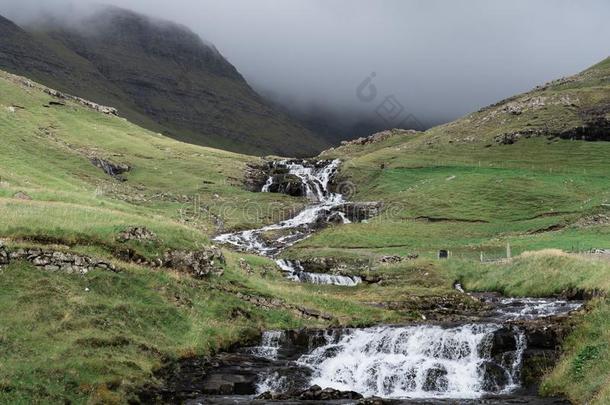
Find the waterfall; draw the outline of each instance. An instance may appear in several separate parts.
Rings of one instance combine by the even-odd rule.
[[[343,286],[354,286],[361,283],[362,279],[357,276],[348,276],[308,272],[303,268],[299,261],[294,261],[283,259],[276,260],[277,265],[286,273],[288,278],[294,281],[311,283],[314,284],[329,284]]]
[[[303,162],[293,161],[278,161],[275,165],[285,166],[290,174],[297,176],[301,181],[305,190],[307,198],[313,202],[293,218],[271,225],[256,229],[220,235],[213,240],[218,242],[230,244],[240,249],[270,257],[275,257],[284,249],[308,237],[311,233],[311,228],[319,219],[332,213],[336,213],[344,224],[350,222],[344,213],[336,209],[345,203],[343,196],[329,191],[329,185],[340,164],[340,160],[333,160],[321,166],[317,165],[308,165]],[[290,280],[318,284],[330,284],[344,286],[355,286],[363,280],[359,277],[306,272],[299,263],[286,260],[276,260],[278,265],[286,274]],[[287,231],[288,235],[282,235],[271,241],[265,239],[260,236],[267,231]],[[269,192],[275,176],[270,176],[262,188],[261,192]]]
[[[277,359],[279,350],[282,344],[286,334],[282,331],[265,331],[262,336],[260,346],[257,346],[250,349],[251,353],[257,356],[269,359]]]
[[[367,396],[377,396],[387,398],[478,398],[485,394],[506,394],[518,387],[523,353],[525,346],[525,336],[516,329],[510,331],[514,341],[514,349],[501,352],[494,345],[494,334],[503,329],[501,324],[468,324],[463,326],[447,328],[431,325],[399,327],[382,327],[346,330],[339,338],[329,336],[326,344],[300,357],[296,364],[312,369],[312,376],[309,384],[346,391],[355,391]],[[287,382],[280,378],[274,379],[273,374],[261,378],[260,390],[280,391],[286,388]]]

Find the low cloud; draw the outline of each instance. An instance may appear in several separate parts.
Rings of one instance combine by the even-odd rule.
[[[215,45],[262,94],[305,116],[323,111],[334,118],[334,124],[348,128],[365,119],[386,121],[379,113],[389,97],[406,118],[413,117],[426,126],[455,118],[512,94],[527,90],[540,83],[580,71],[610,54],[610,23],[610,2],[603,0],[586,0],[578,2],[566,0],[455,1],[447,0],[255,0],[108,0],[111,4],[184,24]],[[43,13],[78,16],[90,11],[95,3],[84,0],[70,3],[62,0],[0,0],[0,13],[25,24]],[[377,92],[375,99],[358,97],[357,89],[369,77]]]

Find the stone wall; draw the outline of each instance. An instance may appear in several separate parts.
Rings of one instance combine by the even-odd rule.
[[[117,270],[111,263],[91,258],[91,257],[58,251],[45,250],[41,249],[19,249],[11,251],[0,242],[0,266],[9,264],[14,261],[26,261],[37,267],[47,271],[60,272],[71,274],[79,274],[83,275],[93,270],[105,270],[117,272]]]

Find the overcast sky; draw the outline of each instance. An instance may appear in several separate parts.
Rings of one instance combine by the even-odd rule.
[[[386,96],[395,95],[397,101],[423,121],[447,121],[505,97],[558,77],[575,73],[610,55],[610,1],[606,0],[461,0],[109,0],[105,2],[185,24],[215,45],[238,69],[255,88],[268,95],[273,94],[284,102],[304,106],[314,103],[338,110],[348,110],[366,114],[376,109]],[[43,7],[64,11],[58,4],[65,0],[0,0],[0,13],[21,21]],[[355,95],[359,84],[374,71],[377,96],[372,100]],[[97,2],[86,0],[71,0],[84,9]]]

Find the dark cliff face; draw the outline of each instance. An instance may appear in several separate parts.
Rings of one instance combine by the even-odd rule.
[[[212,46],[184,27],[164,21],[159,21],[128,11],[116,8],[106,8],[78,23],[63,25],[49,21],[37,27],[35,31],[27,32],[3,18],[0,25],[0,44],[0,68],[30,77],[43,83],[103,104],[117,107],[120,114],[138,124],[183,141],[253,154],[312,155],[329,145],[270,105],[253,91],[236,69]]]

